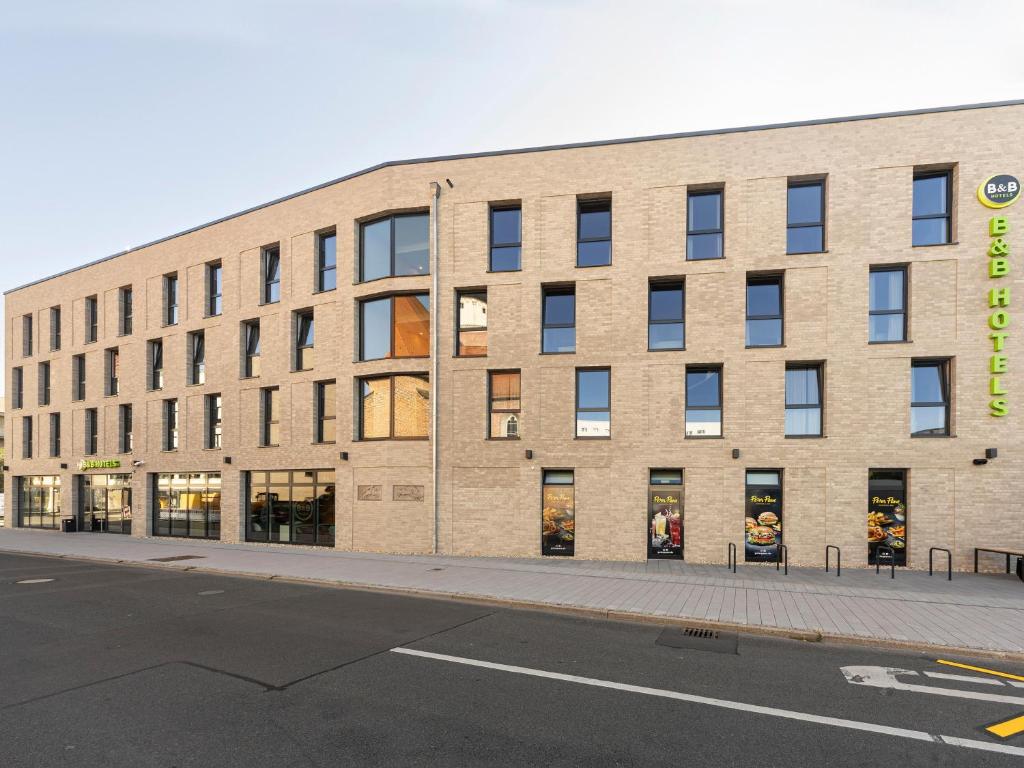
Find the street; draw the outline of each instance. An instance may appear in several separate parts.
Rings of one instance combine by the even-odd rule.
[[[1007,766],[1024,764],[1024,732],[1001,739],[985,728],[1024,715],[1024,664],[956,656],[951,661],[1010,674],[1011,678],[939,664],[934,655],[740,635],[712,637],[688,636],[678,629],[277,581],[4,554],[0,556],[0,764],[7,768],[51,766],[143,766],[552,765],[865,766]]]

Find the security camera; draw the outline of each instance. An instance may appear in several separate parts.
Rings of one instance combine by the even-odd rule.
[[[135,467],[140,467],[144,465],[146,463],[142,460],[136,460],[132,461],[132,466]]]

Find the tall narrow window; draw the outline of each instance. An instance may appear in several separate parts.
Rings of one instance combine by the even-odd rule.
[[[542,470],[542,556],[573,556],[575,540],[574,472],[570,470]]]
[[[119,448],[121,453],[129,453],[133,451],[133,408],[131,404],[121,404],[119,407]]]
[[[652,282],[649,286],[649,350],[685,349],[685,299],[683,282]]]
[[[279,302],[280,298],[281,265],[280,260],[280,248],[276,246],[270,246],[263,249],[261,269],[262,273],[262,303],[266,304]]]
[[[950,432],[950,391],[949,360],[913,360],[911,370],[911,436],[948,436]]]
[[[690,438],[721,437],[722,433],[722,369],[718,366],[709,367],[693,366],[686,369],[686,396],[685,437]]]
[[[825,221],[824,182],[820,180],[812,181],[789,181],[787,195],[787,253],[791,254],[814,253],[824,251],[824,225]]]
[[[945,244],[951,242],[951,175],[949,171],[915,173],[913,183],[912,246],[919,246]]]
[[[314,314],[312,309],[294,313],[295,339],[294,369],[298,371],[314,368]]]
[[[119,289],[119,333],[123,336],[131,335],[133,332],[133,290],[131,286],[127,286]]]
[[[60,351],[62,342],[62,330],[61,309],[58,305],[50,308],[50,347],[51,351]]]
[[[24,416],[22,419],[22,459],[29,459],[33,458],[34,445],[33,420],[31,416]]]
[[[197,331],[188,334],[189,348],[189,384],[194,385],[200,385],[205,383],[205,331]]]
[[[360,440],[383,439],[424,438],[428,436],[430,387],[427,376],[410,374],[369,378],[360,380]]]
[[[521,224],[521,206],[495,206],[490,209],[490,256],[489,269],[493,272],[516,271],[521,270],[521,249],[522,245]]]
[[[95,455],[98,451],[98,434],[99,430],[98,423],[98,409],[93,408],[89,408],[84,411],[85,425],[84,437],[85,435],[84,450],[85,455]]]
[[[521,371],[490,371],[489,376],[489,437],[493,439],[517,439],[521,437]]]
[[[687,202],[687,237],[686,256],[687,260],[701,260],[722,258],[724,254],[723,203],[723,190],[718,190],[689,192]]]
[[[19,409],[24,407],[24,375],[23,368],[16,367],[12,369],[12,386],[11,409]]]
[[[169,326],[178,324],[179,318],[179,285],[177,273],[173,273],[164,276],[163,281],[164,318],[163,319],[164,324]]]
[[[317,443],[333,443],[336,439],[336,381],[326,381],[316,383],[315,388],[316,428],[315,437]]]
[[[898,342],[906,341],[906,324],[907,271],[905,266],[886,266],[884,267],[872,267],[869,274],[869,343]]]
[[[86,362],[84,353],[73,356],[72,361],[73,388],[72,399],[76,401],[83,401],[86,397]]]
[[[595,437],[611,437],[610,414],[610,369],[576,369],[576,437],[588,438]]]
[[[97,341],[98,337],[98,299],[95,295],[85,298],[85,321],[86,325],[85,332],[85,339],[86,343],[92,343]]]
[[[360,254],[360,281],[365,282],[391,276],[429,275],[429,215],[416,213],[391,216],[361,225]]]
[[[261,388],[261,429],[260,444],[265,447],[279,445],[280,440],[279,391],[278,387]]]
[[[603,200],[582,200],[578,202],[577,215],[577,267],[603,266],[611,264],[612,252],[611,199]]]
[[[457,355],[462,356],[486,356],[488,346],[487,291],[460,291],[457,295],[458,319],[458,338]]]
[[[787,364],[785,375],[785,436],[790,437],[822,436],[822,366],[815,364]]]
[[[43,406],[49,405],[51,400],[51,363],[47,361],[39,364],[38,369],[38,405]]]
[[[243,371],[243,376],[247,378],[260,376],[260,321],[256,319],[247,321],[242,324],[244,350]]]
[[[209,316],[218,316],[222,314],[223,308],[223,270],[222,263],[218,261],[216,262],[208,263],[206,269],[206,287],[207,291],[206,304],[206,314]]]
[[[179,408],[177,399],[167,399],[163,401],[164,410],[163,429],[163,451],[174,451],[178,449],[179,445]]]
[[[164,348],[162,339],[148,341],[148,385],[151,390],[159,390],[163,389],[164,383]]]
[[[746,347],[762,347],[781,346],[783,342],[783,279],[781,275],[748,275],[746,293],[747,300],[746,317]]]
[[[205,421],[206,425],[205,448],[210,449],[220,449],[222,445],[222,427],[223,419],[221,394],[210,394],[205,397]]]
[[[26,357],[33,355],[33,315],[27,314],[22,317],[23,348],[22,351],[23,356]]]
[[[106,379],[105,396],[114,396],[119,394],[119,352],[118,348],[111,348],[106,351],[106,358],[105,362],[106,372]]]
[[[572,353],[576,351],[575,306],[575,286],[551,286],[543,288],[543,304],[542,353]]]
[[[321,292],[336,289],[336,232],[320,233],[317,238],[318,263],[317,278],[317,290]]]
[[[61,453],[61,416],[59,412],[50,414],[49,424],[50,428],[50,457],[59,457]]]
[[[430,353],[430,315],[428,294],[408,294],[365,301],[360,304],[360,360],[392,358],[427,357]]]

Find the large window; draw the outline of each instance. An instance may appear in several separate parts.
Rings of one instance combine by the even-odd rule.
[[[61,414],[58,412],[50,414],[49,424],[50,428],[50,457],[55,458],[61,456]]]
[[[787,253],[791,254],[814,253],[824,251],[825,198],[824,193],[824,182],[820,180],[813,181],[789,181],[787,195]]]
[[[360,250],[360,281],[364,282],[391,276],[429,275],[429,216],[425,212],[392,216],[361,225]]]
[[[133,334],[133,290],[131,286],[126,286],[119,289],[119,334],[124,336]]]
[[[179,283],[177,273],[164,275],[163,281],[164,313],[164,324],[169,326],[178,324],[179,320]]]
[[[572,353],[576,351],[575,307],[575,286],[545,286],[543,290],[543,306],[542,353]]]
[[[264,248],[261,255],[261,302],[265,304],[274,303],[280,301],[281,262],[280,257],[280,249],[277,245]]]
[[[611,199],[602,200],[579,200],[577,211],[577,267],[603,266],[611,264],[612,252]]]
[[[693,366],[686,369],[685,438],[695,438],[720,437],[722,433],[722,369],[718,366]]]
[[[61,310],[60,306],[55,306],[50,308],[50,347],[51,351],[60,351],[62,344],[62,323]]]
[[[911,436],[948,436],[950,432],[950,360],[913,360],[911,368]]]
[[[156,339],[148,342],[148,348],[147,352],[148,360],[148,385],[150,390],[159,390],[163,388],[164,384],[164,349],[162,340]]]
[[[723,203],[723,190],[689,192],[687,202],[687,235],[686,256],[687,260],[701,260],[722,258],[724,254]]]
[[[12,370],[12,384],[11,409],[19,409],[24,407],[24,372],[22,367],[14,367]]]
[[[153,533],[157,536],[170,536],[219,539],[221,520],[221,475],[217,473],[197,473],[158,474],[156,480],[153,514]]]
[[[18,494],[18,510],[21,527],[55,529],[59,527],[62,516],[61,511],[61,479],[59,475],[52,476],[26,476],[17,478]]]
[[[521,371],[490,371],[489,376],[489,437],[493,439],[517,439],[521,437]]]
[[[207,316],[218,316],[222,314],[223,306],[223,270],[222,263],[220,261],[208,263],[206,267],[206,288],[207,292],[206,301],[206,312]]]
[[[412,357],[427,357],[430,353],[430,321],[429,294],[398,295],[365,301],[360,304],[360,360]]]
[[[51,363],[47,361],[38,364],[38,406],[44,406],[49,405],[51,400]]]
[[[314,367],[314,346],[315,336],[314,313],[311,309],[294,313],[294,331],[295,335],[294,362],[294,371],[308,370]]]
[[[221,393],[205,395],[205,421],[206,425],[204,447],[208,449],[220,449],[222,445],[223,417],[222,400]]]
[[[905,567],[908,541],[909,517],[906,490],[907,471],[903,469],[869,469],[867,531],[868,537],[868,564],[875,564],[876,560],[883,565],[893,564]]]
[[[334,443],[336,439],[336,382],[332,381],[316,382],[315,387],[315,409],[316,419],[315,442],[320,443]]]
[[[576,437],[585,438],[606,438],[611,436],[610,379],[610,369],[576,369]]]
[[[783,342],[783,279],[781,275],[748,275],[746,293],[747,302],[746,313],[746,347],[760,347],[781,346]]]
[[[79,530],[85,531],[130,534],[132,523],[132,503],[131,474],[125,473],[116,474],[100,474],[80,475],[76,477],[76,485],[80,490],[78,499],[79,521]]]
[[[799,437],[822,436],[822,366],[818,364],[787,364],[785,375],[785,436],[790,437]]]
[[[163,401],[163,451],[174,451],[178,449],[179,445],[179,408],[177,399],[167,399]]]
[[[27,314],[22,317],[22,331],[23,337],[22,354],[26,357],[31,356],[33,352],[33,339],[34,335],[33,326],[33,315]]]
[[[120,404],[119,409],[119,451],[122,453],[129,453],[133,451],[133,406],[130,404]]]
[[[949,171],[914,173],[913,185],[912,244],[918,246],[945,244],[951,242],[951,175]]]
[[[89,408],[84,410],[84,453],[87,455],[94,455],[98,453],[98,436],[99,432],[98,415],[98,409],[94,408]]]
[[[95,295],[85,298],[85,343],[91,343],[96,342],[98,338],[98,299]]]
[[[334,546],[335,532],[335,471],[322,470],[256,471],[248,472],[248,494],[246,508],[246,541],[271,542],[325,546]]]
[[[105,369],[106,367],[105,396],[115,396],[119,394],[119,352],[118,348],[111,348],[106,350]]]
[[[574,556],[575,532],[574,472],[570,470],[542,470],[542,555],[551,556]]]
[[[685,302],[684,285],[682,281],[671,282],[652,282],[649,286],[649,319],[648,350],[685,349]]]
[[[30,416],[24,416],[22,419],[22,453],[21,458],[25,459],[29,459],[33,458],[34,448],[34,429],[33,418]]]
[[[317,236],[317,290],[321,292],[336,289],[336,235],[334,231],[326,233],[322,233]]]
[[[86,362],[84,353],[72,357],[72,374],[73,378],[72,385],[72,399],[75,401],[83,401],[86,397]]]
[[[360,394],[360,440],[385,439],[427,438],[430,415],[430,389],[427,374],[408,375],[393,375],[369,378],[359,380]]]
[[[897,342],[905,341],[907,337],[906,309],[907,303],[907,271],[905,266],[886,266],[882,267],[872,267],[869,273],[869,342],[874,343]]]
[[[260,375],[260,323],[259,319],[242,322],[242,339],[243,351],[242,376],[246,378],[256,377]]]
[[[665,558],[674,559],[681,559],[683,555],[683,473],[681,469],[651,469],[649,473],[648,506],[648,527],[649,535],[648,558],[653,559]]]
[[[462,356],[486,356],[488,347],[488,320],[487,315],[488,303],[486,290],[476,290],[472,291],[460,291],[457,295],[458,321],[457,355]]]
[[[490,272],[517,271],[521,269],[521,206],[510,206],[492,207],[490,211]]]
[[[271,447],[280,445],[280,390],[276,387],[261,388],[261,427],[260,444],[264,447]]]
[[[205,383],[205,331],[197,331],[188,334],[189,354],[189,384],[194,385],[200,385]]]

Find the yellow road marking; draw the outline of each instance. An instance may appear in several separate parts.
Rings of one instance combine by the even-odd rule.
[[[1013,719],[987,727],[986,730],[994,735],[1004,739],[1015,735],[1024,732],[1024,715],[1013,718]]]
[[[978,667],[951,661],[937,659],[936,662],[940,664],[996,676],[1017,681],[1024,681],[1024,676],[1016,675],[985,668]]]

